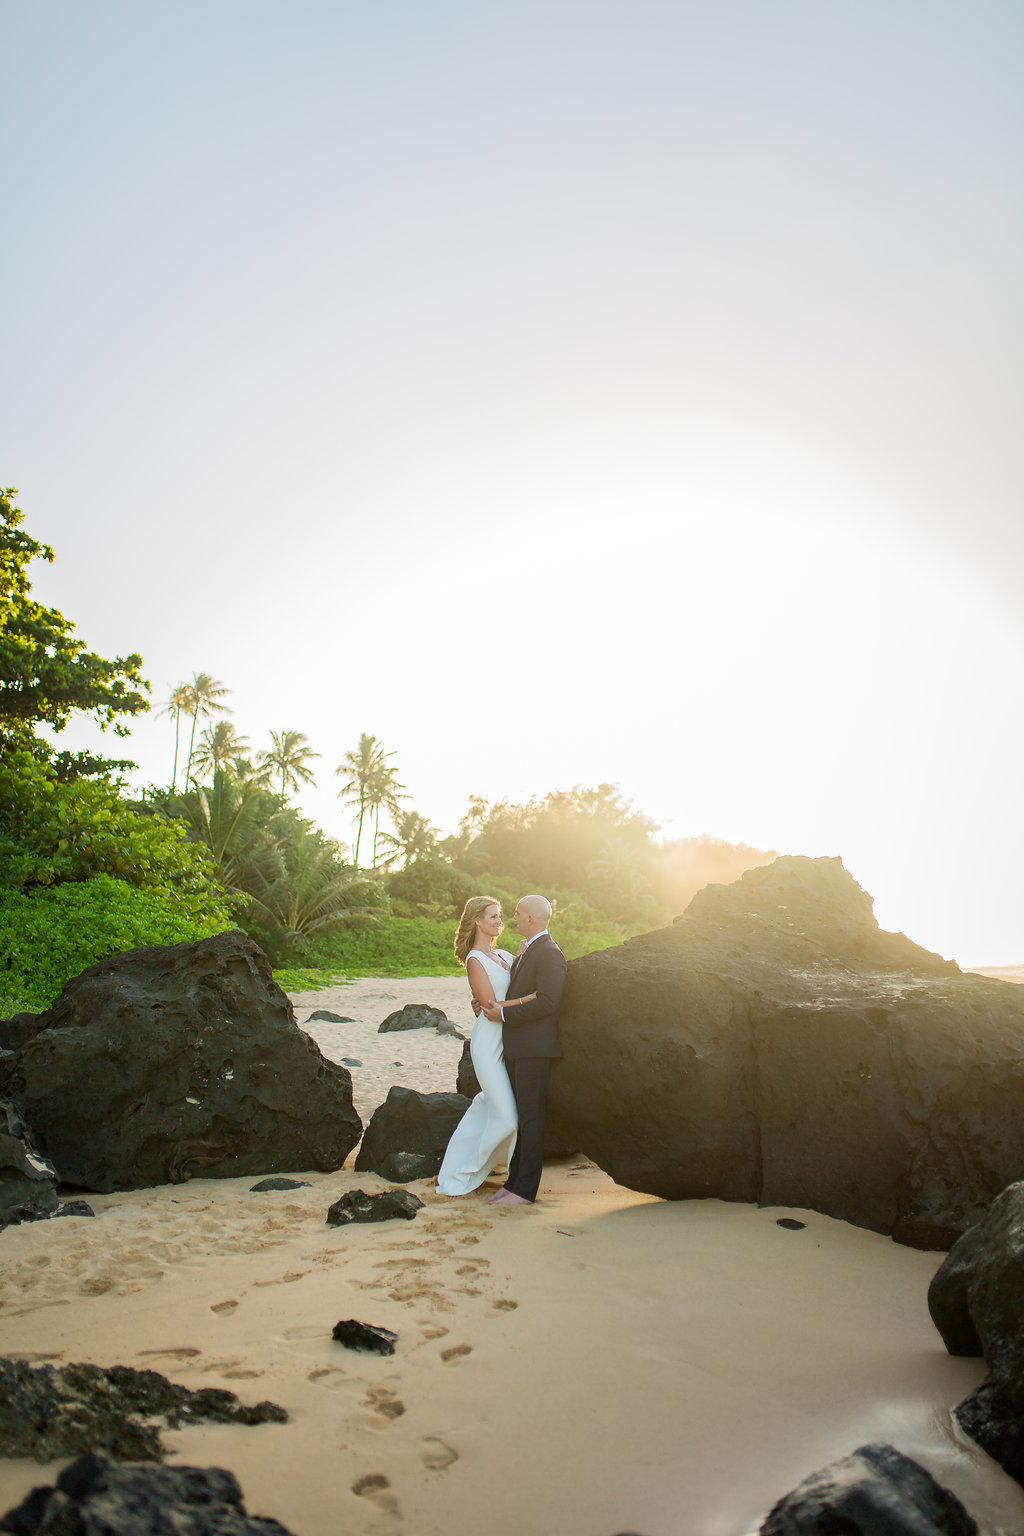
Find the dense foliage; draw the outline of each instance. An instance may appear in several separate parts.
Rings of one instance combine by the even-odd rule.
[[[76,637],[73,623],[57,610],[34,601],[26,570],[32,559],[54,560],[53,550],[23,531],[24,513],[13,504],[15,489],[0,492],[0,745],[30,737],[36,724],[46,724],[60,731],[75,710],[90,713],[105,727],[149,708],[145,693],[148,686],[141,676],[142,657],[135,654],[109,661],[87,650],[83,641]],[[121,723],[114,724],[115,734],[127,734],[127,728]]]
[[[37,888],[26,894],[5,892],[0,903],[0,953],[4,958],[0,989],[23,1008],[39,1011],[49,1006],[70,979],[99,961],[133,947],[196,940],[234,926],[229,917],[212,913],[206,916],[186,911],[170,889],[140,889],[110,875],[100,874],[87,880]]]

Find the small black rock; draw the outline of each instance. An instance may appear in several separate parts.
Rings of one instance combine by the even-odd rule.
[[[342,1058],[342,1065],[350,1068],[357,1067],[362,1067],[363,1064],[361,1060],[350,1058]]]
[[[341,1197],[328,1209],[326,1224],[339,1225],[382,1221],[395,1218],[413,1219],[419,1210],[423,1208],[424,1202],[407,1190],[388,1189],[373,1195],[361,1190],[351,1191]]]
[[[779,1218],[776,1223],[779,1227],[793,1231],[805,1229],[807,1224],[794,1218]]]
[[[95,1217],[96,1213],[85,1200],[71,1200],[62,1204],[54,1214],[55,1217]]]
[[[425,1028],[436,1028],[442,1024],[449,1022],[443,1010],[424,1004],[407,1004],[402,1009],[392,1012],[378,1027],[378,1033]]]
[[[280,1176],[272,1176],[264,1179],[250,1187],[250,1192],[260,1192],[283,1191],[312,1187],[308,1181],[300,1181]]]
[[[335,1023],[344,1023],[355,1022],[352,1018],[338,1015],[327,1010],[317,1010],[308,1016],[307,1022],[320,1021]]]
[[[337,1322],[332,1332],[332,1338],[350,1349],[367,1352],[375,1352],[385,1356],[394,1354],[398,1335],[392,1330],[351,1320]]]

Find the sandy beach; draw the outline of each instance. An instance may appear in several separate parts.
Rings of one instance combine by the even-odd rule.
[[[287,1425],[193,1427],[165,1434],[175,1462],[230,1467],[240,1479],[249,1512],[276,1516],[297,1536],[493,1531],[498,1534],[646,1532],[646,1536],[747,1536],[773,1502],[809,1472],[868,1440],[888,1439],[957,1491],[991,1536],[1024,1534],[1024,1492],[955,1431],[950,1411],[984,1376],[981,1363],[949,1358],[927,1316],[926,1287],[940,1259],[816,1214],[701,1201],[670,1204],[617,1187],[583,1157],[549,1167],[534,1208],[491,1210],[476,1195],[449,1202],[424,1181],[408,1186],[427,1204],[414,1221],[336,1229],[323,1223],[328,1205],[347,1189],[388,1187],[371,1175],[296,1173],[309,1188],[253,1195],[254,1178],[206,1181],[89,1198],[98,1216],[11,1227],[0,1236],[0,1352],[27,1360],[151,1366],[186,1386],[225,1385],[249,1403],[268,1397],[288,1409]],[[377,1023],[405,1001],[432,1002],[468,1031],[465,982],[461,978],[363,982],[294,998],[300,1024],[316,1008],[352,1016],[352,1025],[311,1025],[327,1055],[355,1060],[356,1102],[364,1119],[394,1081],[422,1089],[452,1088],[461,1043],[428,1031],[377,1036]],[[334,1323],[349,1317],[395,1329],[399,1344],[391,1359],[349,1352],[330,1338]],[[0,1461],[0,1510],[55,1474],[60,1464]],[[797,1232],[776,1224],[783,1215],[806,1222]]]

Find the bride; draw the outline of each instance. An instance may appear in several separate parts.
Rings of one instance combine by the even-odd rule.
[[[515,1100],[503,1056],[502,1025],[479,1012],[469,1044],[472,1063],[481,1088],[450,1139],[438,1177],[437,1192],[453,1197],[474,1191],[496,1167],[507,1164],[515,1145],[518,1121]],[[465,905],[454,941],[455,956],[466,969],[473,996],[484,1008],[503,1003],[509,985],[513,955],[494,946],[503,928],[500,904],[486,895],[471,898]],[[516,1006],[523,998],[505,1006]]]

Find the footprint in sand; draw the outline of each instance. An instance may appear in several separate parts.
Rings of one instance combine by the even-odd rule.
[[[445,1471],[459,1459],[459,1453],[439,1435],[432,1435],[424,1438],[424,1449],[421,1455],[421,1460],[424,1467],[430,1471],[440,1472]]]
[[[399,1507],[394,1495],[390,1493],[390,1483],[388,1477],[378,1473],[369,1473],[362,1476],[353,1483],[351,1491],[357,1496],[369,1500],[383,1513],[397,1518],[399,1514]]]
[[[419,1325],[421,1333],[426,1341],[433,1341],[447,1336],[450,1330],[443,1326],[424,1321],[420,1321]]]
[[[300,1271],[291,1271],[287,1272],[283,1275],[270,1280],[257,1280],[252,1283],[256,1287],[266,1287],[281,1284],[287,1284],[295,1282],[299,1280],[309,1273],[308,1269]]]
[[[397,1397],[393,1390],[385,1386],[375,1386],[368,1389],[367,1395],[363,1400],[363,1406],[370,1410],[373,1418],[380,1421],[381,1427],[385,1427],[406,1412],[405,1404]]]
[[[489,1261],[486,1260],[468,1261],[456,1269],[457,1276],[477,1276],[483,1271],[490,1267]]]
[[[237,1299],[230,1299],[211,1305],[210,1310],[215,1313],[220,1314],[225,1314],[229,1313],[238,1307],[239,1303]]]
[[[472,1346],[461,1344],[449,1347],[441,1351],[441,1360],[446,1364],[458,1361],[469,1355],[472,1351]]]
[[[493,1299],[491,1306],[498,1311],[512,1311],[518,1308],[518,1302],[508,1298],[501,1297]]]
[[[183,1346],[179,1347],[153,1348],[136,1352],[138,1357],[166,1358],[179,1360],[194,1359],[201,1354],[200,1348]]]

